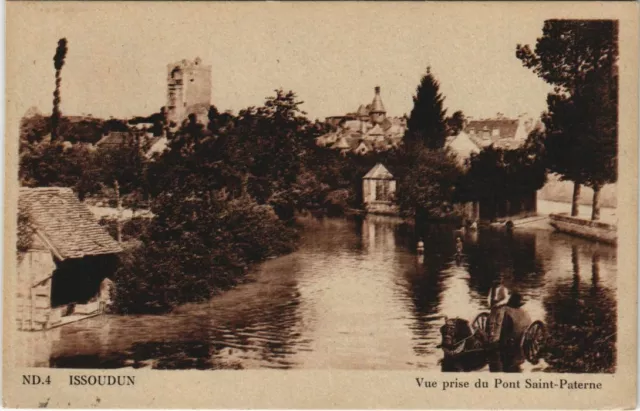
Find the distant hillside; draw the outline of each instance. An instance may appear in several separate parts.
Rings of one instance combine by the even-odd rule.
[[[571,203],[573,192],[573,182],[567,181],[560,181],[557,175],[550,175],[547,183],[542,189],[538,191],[538,199],[545,200]],[[617,204],[617,184],[610,184],[602,188],[600,198],[602,207],[607,207],[616,208]],[[582,186],[579,200],[579,204],[586,205],[591,205],[593,197],[593,190],[586,186]]]
[[[101,139],[103,135],[111,131],[126,131],[128,128],[125,122],[121,120],[115,119],[104,120],[99,118],[84,116],[63,116],[60,121],[59,135],[65,140],[73,143],[78,142],[82,142],[95,143]],[[51,133],[50,117],[28,110],[27,115],[21,119],[20,139],[31,141],[39,140]]]

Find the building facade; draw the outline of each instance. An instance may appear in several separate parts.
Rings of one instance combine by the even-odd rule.
[[[382,100],[380,87],[375,87],[373,100],[369,105],[361,104],[355,112],[339,116],[326,117],[326,122],[336,129],[317,138],[316,142],[319,146],[337,150],[344,154],[351,153],[362,155],[372,152],[379,152],[398,147],[401,143],[406,129],[406,118],[388,117]]]
[[[386,167],[378,162],[363,178],[363,204],[366,211],[375,214],[397,214],[398,210],[395,200],[396,186],[396,180]]]
[[[530,132],[537,126],[542,126],[524,113],[516,119],[507,118],[501,115],[488,119],[470,120],[466,123],[464,128],[459,134],[448,139],[446,145],[456,157],[459,164],[465,168],[471,156],[488,147],[492,147],[507,150],[514,150],[523,146]],[[470,203],[462,205],[460,210],[468,220],[475,221],[479,219],[491,221],[496,220],[506,220],[516,216],[536,215],[537,209],[537,191],[532,192],[503,201],[485,201],[481,203]]]
[[[167,113],[169,121],[179,125],[191,114],[195,114],[199,122],[204,123],[207,121],[207,116],[209,108],[211,104],[211,65],[203,65],[200,58],[196,58],[195,60],[191,61],[184,59],[180,61],[167,65]]]

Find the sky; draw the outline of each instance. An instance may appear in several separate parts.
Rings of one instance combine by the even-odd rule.
[[[389,115],[410,114],[415,90],[428,65],[439,81],[449,114],[459,109],[472,118],[492,117],[500,112],[511,118],[525,112],[536,118],[545,108],[549,87],[515,57],[516,44],[522,43],[534,45],[542,30],[544,12],[516,15],[506,7],[482,4],[406,3],[315,3],[156,3],[15,3],[7,4],[8,69],[8,82],[14,81],[15,93],[8,103],[20,114],[35,106],[43,113],[50,113],[54,80],[53,56],[59,38],[67,37],[69,50],[62,72],[62,112],[67,115],[88,114],[99,117],[125,118],[157,112],[166,102],[166,67],[170,62],[200,57],[204,64],[212,66],[212,102],[220,110],[237,111],[246,107],[259,105],[278,88],[295,91],[304,103],[302,107],[312,119],[355,111],[360,104],[372,102],[375,86],[381,86],[382,99]]]

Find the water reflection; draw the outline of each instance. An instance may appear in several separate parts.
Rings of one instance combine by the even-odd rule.
[[[610,278],[603,279],[601,273],[606,270],[610,274],[612,261],[608,259],[607,264],[603,264],[601,251],[590,247],[583,249],[575,244],[571,249],[572,279],[558,279],[549,286],[547,298],[545,300],[546,320],[549,325],[552,338],[551,350],[549,362],[557,371],[576,372],[615,372],[617,316],[616,312],[615,289]]]
[[[146,367],[160,369],[245,369],[249,368],[360,369],[392,369],[439,368],[443,352],[437,348],[444,316],[473,320],[478,313],[488,310],[486,298],[494,278],[502,278],[506,286],[521,293],[532,319],[545,321],[552,338],[546,362],[534,369],[579,372],[613,372],[615,367],[616,317],[615,287],[616,273],[616,249],[546,231],[508,233],[486,229],[464,233],[462,253],[456,253],[455,226],[433,224],[417,229],[396,219],[372,217],[354,219],[333,219],[307,220],[299,251],[264,263],[251,272],[250,281],[203,304],[188,304],[164,316],[106,316],[94,318],[45,332],[21,333],[26,350],[15,360],[24,365],[77,368]],[[415,253],[418,239],[424,240],[424,254]],[[532,365],[522,364],[527,372]]]

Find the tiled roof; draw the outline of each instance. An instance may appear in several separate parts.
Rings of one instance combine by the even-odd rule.
[[[29,216],[31,222],[39,234],[41,234],[54,255],[61,259],[80,258],[87,256],[117,253],[121,252],[122,248],[98,223],[88,207],[77,199],[71,188],[49,187],[41,188],[21,188],[19,196],[19,208],[25,211]]]
[[[485,134],[493,141],[506,138],[515,138],[519,121],[510,119],[499,119],[473,120],[469,121],[464,131],[471,136],[482,138]],[[498,131],[498,135],[495,135],[494,129]]]
[[[381,136],[385,134],[383,129],[380,127],[381,126],[377,124],[367,132],[367,135],[376,136]]]
[[[386,117],[385,117],[381,124],[380,125],[385,132],[386,132],[394,125],[390,119]]]
[[[360,136],[353,136],[351,137],[346,139],[350,149],[353,150],[357,149],[364,140],[362,140]]]
[[[347,142],[346,138],[342,137],[341,136],[336,142],[332,147],[332,148],[341,149],[349,149],[350,147],[349,143]]]
[[[113,131],[106,135],[101,140],[96,143],[96,146],[101,147],[118,147],[122,145],[136,144],[140,142],[145,138],[143,133],[137,131],[135,132],[131,131],[119,132]]]
[[[369,116],[369,111],[367,107],[364,106],[366,105],[360,105],[356,113],[358,117],[365,117]]]

